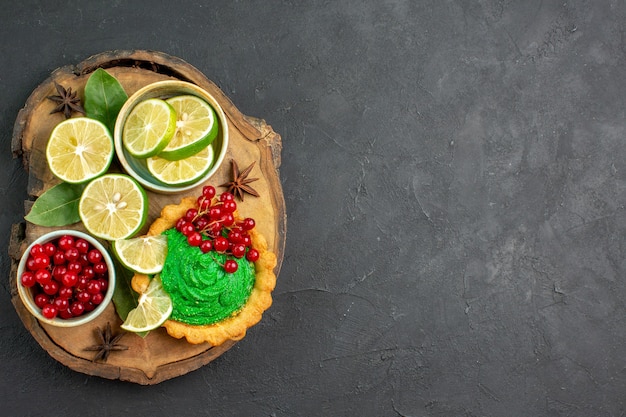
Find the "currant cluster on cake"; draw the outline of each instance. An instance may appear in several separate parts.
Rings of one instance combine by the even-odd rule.
[[[212,251],[222,254],[226,254],[238,259],[244,258],[254,263],[259,257],[259,251],[252,247],[249,233],[255,226],[255,220],[249,217],[242,220],[235,220],[237,205],[233,193],[224,192],[216,198],[216,190],[212,185],[203,186],[202,193],[197,199],[197,208],[189,208],[184,216],[178,219],[175,228],[185,236],[189,245],[197,248],[207,255]],[[239,264],[233,259],[226,259],[223,265],[225,272],[230,273],[236,272]]]

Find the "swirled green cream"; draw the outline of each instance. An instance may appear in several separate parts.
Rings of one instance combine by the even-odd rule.
[[[214,251],[205,254],[200,251],[198,247],[192,247],[188,245],[186,237],[175,229],[170,229],[162,233],[167,236],[168,244],[168,253],[161,274],[162,285],[172,299],[173,311],[170,318],[180,322],[192,325],[206,325],[218,322],[230,316],[240,310],[246,302],[250,294],[255,281],[254,264],[244,259],[236,259],[239,265],[235,273],[229,274],[224,271],[222,266],[227,257]]]

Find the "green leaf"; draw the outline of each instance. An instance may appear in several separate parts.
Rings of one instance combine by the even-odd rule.
[[[124,321],[125,321],[130,311],[137,307],[139,295],[132,289],[131,282],[134,275],[134,272],[126,268],[113,256],[113,260],[115,265],[116,279],[114,293],[112,299],[119,317]],[[141,332],[136,334],[144,338],[149,332]]]
[[[25,217],[26,220],[32,223],[43,226],[62,226],[72,224],[80,221],[78,206],[82,192],[85,186],[82,184],[71,184],[62,182],[43,193],[34,203],[30,211]]]
[[[102,122],[113,132],[117,116],[121,108],[128,98],[128,96],[117,79],[101,68],[99,68],[91,74],[85,86],[84,99],[84,106],[87,117],[93,118]]]

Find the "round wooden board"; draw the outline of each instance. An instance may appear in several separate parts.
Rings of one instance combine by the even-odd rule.
[[[98,68],[103,68],[117,78],[129,96],[143,86],[160,80],[177,79],[194,83],[211,93],[223,108],[229,122],[229,146],[224,162],[216,174],[205,183],[215,185],[219,192],[225,190],[216,186],[232,179],[230,160],[235,160],[241,169],[256,162],[250,176],[260,178],[252,184],[261,197],[247,196],[238,208],[241,215],[256,218],[258,230],[267,238],[269,248],[278,256],[275,271],[277,277],[283,260],[286,231],[286,211],[278,171],[280,164],[281,138],[262,120],[243,115],[216,85],[195,68],[181,59],[159,52],[135,50],[105,52],[91,57],[75,66],[67,66],[55,70],[48,79],[35,89],[18,115],[13,132],[12,149],[15,156],[21,156],[29,174],[28,191],[33,200],[58,182],[49,171],[45,158],[45,146],[51,131],[64,117],[61,113],[50,114],[55,104],[45,98],[55,93],[54,82],[70,88],[83,98],[84,86],[90,74]],[[9,250],[12,261],[10,283],[12,301],[18,314],[26,327],[41,346],[55,359],[74,370],[91,375],[149,385],[188,373],[210,362],[232,347],[237,342],[231,341],[213,348],[207,344],[195,345],[171,337],[161,328],[143,338],[131,333],[125,335],[120,342],[130,348],[125,351],[113,352],[106,362],[93,362],[94,353],[83,349],[97,343],[97,331],[110,323],[114,334],[120,333],[121,322],[112,303],[102,316],[90,323],[74,328],[67,329],[54,327],[41,323],[26,310],[17,292],[16,271],[19,260],[27,245],[49,229],[25,222],[13,226]],[[202,185],[182,195],[167,195],[148,193],[150,203],[149,218],[145,228],[158,216],[162,207],[167,204],[177,204],[184,195],[199,195]],[[25,203],[25,214],[29,211],[32,204],[31,199]],[[82,230],[82,225],[78,223],[68,228]]]

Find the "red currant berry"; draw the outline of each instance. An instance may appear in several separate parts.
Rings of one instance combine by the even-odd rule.
[[[233,225],[235,221],[233,214],[234,213],[226,213],[222,216],[221,220],[224,226],[229,227]]]
[[[218,252],[222,253],[228,250],[229,244],[228,240],[221,236],[219,236],[213,240],[213,248]]]
[[[220,195],[220,201],[223,202],[230,201],[234,201],[234,196],[233,194],[228,192],[225,192]]]
[[[99,281],[101,285],[101,291],[104,293],[108,290],[109,284],[108,280],[105,278],[100,278]]]
[[[53,302],[53,304],[57,309],[58,311],[62,311],[67,310],[69,306],[69,302],[67,298],[66,298],[58,297],[60,298],[56,298]]]
[[[87,253],[87,257],[90,263],[95,264],[101,261],[102,261],[103,256],[101,252],[97,249],[92,249]]]
[[[65,253],[61,251],[57,251],[53,256],[53,261],[54,265],[61,265],[65,263],[66,261],[65,257]]]
[[[186,222],[184,218],[179,218],[176,222],[175,227],[180,233],[181,231],[182,225],[186,223]]]
[[[232,249],[231,251],[232,255],[236,257],[237,258],[241,258],[245,255],[246,251],[246,246],[242,244],[235,244]]]
[[[105,274],[108,270],[107,264],[104,262],[99,262],[95,264],[94,263],[93,268],[95,274]]]
[[[38,255],[46,254],[45,253],[45,252],[42,245],[40,244],[36,244],[32,246],[30,250],[30,255],[32,255],[34,257]]]
[[[78,283],[78,277],[77,273],[68,271],[62,276],[61,281],[62,284],[67,287],[73,287],[77,285]]]
[[[212,220],[218,220],[221,218],[222,212],[221,208],[219,207],[211,207],[209,211],[209,218]]]
[[[191,208],[187,210],[184,216],[184,219],[188,222],[193,222],[196,218],[198,214],[198,210],[194,208]]]
[[[59,237],[58,246],[62,251],[66,251],[74,246],[74,241],[75,241],[73,237],[69,235],[65,235],[60,238]]]
[[[84,275],[89,280],[94,278],[96,273],[95,274],[94,267],[92,266],[85,266],[82,271],[82,275]]]
[[[34,275],[36,282],[40,284],[40,285],[44,285],[52,281],[52,274],[46,269],[40,269],[35,272]]]
[[[99,281],[97,280],[93,280],[89,282],[87,286],[87,292],[88,292],[93,295],[101,292],[101,285]]]
[[[233,200],[227,200],[229,201],[224,201],[222,205],[222,210],[228,213],[233,213],[237,208],[237,203]]]
[[[202,235],[198,232],[194,231],[194,232],[187,236],[187,241],[190,246],[194,246],[195,247],[199,246],[202,242]]]
[[[236,243],[240,243],[242,240],[242,236],[240,232],[236,230],[231,230],[228,234],[227,239],[228,237],[229,242],[236,244]]]
[[[79,250],[75,247],[71,247],[65,251],[65,257],[66,261],[70,262],[77,261],[80,255],[80,254]]]
[[[187,222],[182,226],[181,233],[187,237],[191,235],[195,232],[196,232],[195,227],[192,223]]]
[[[56,295],[59,289],[59,284],[55,281],[52,280],[42,285],[43,292],[49,295]]]
[[[35,305],[41,309],[45,306],[45,305],[50,303],[50,296],[49,298],[46,294],[40,293],[34,297],[34,299]]]
[[[75,241],[75,246],[79,253],[86,253],[90,250],[90,245],[88,241],[82,238],[80,238]]]
[[[30,255],[27,259],[26,266],[28,270],[33,271],[36,269],[35,264],[35,258],[31,256]]]
[[[68,272],[72,272],[76,274],[79,274],[82,270],[83,268],[79,261],[75,261],[73,262],[69,262],[67,265],[67,270]]]
[[[50,258],[46,255],[42,253],[37,255],[33,257],[34,259],[34,265],[35,269],[44,269],[49,267],[50,265]]]
[[[57,250],[55,245],[51,242],[48,242],[43,245],[44,253],[50,257],[51,257],[55,254]]]
[[[202,216],[196,220],[195,225],[198,230],[204,230],[209,224],[209,220],[207,216],[205,215]]]
[[[247,231],[252,230],[255,226],[256,224],[254,219],[250,218],[245,218],[241,223],[241,225],[242,229]]]
[[[197,203],[199,210],[200,211],[204,212],[204,211],[208,210],[211,205],[211,199],[209,199],[203,196],[201,196],[197,199]]]
[[[81,302],[85,303],[90,301],[91,299],[91,295],[89,292],[85,291],[81,291],[76,295],[76,299]]]
[[[79,301],[74,301],[70,306],[70,311],[72,315],[76,317],[82,315],[85,311],[85,304]]]
[[[236,261],[231,259],[227,260],[226,260],[224,264],[224,271],[227,273],[233,273],[237,271],[238,267],[238,265]]]
[[[60,281],[62,277],[67,271],[67,270],[66,266],[62,265],[58,265],[53,268],[52,273],[53,278],[54,278]]]
[[[214,187],[210,185],[207,185],[203,187],[202,191],[202,195],[206,198],[210,200],[211,199],[216,195],[216,191]]]
[[[48,319],[52,319],[56,317],[58,313],[57,309],[54,305],[49,303],[49,304],[44,305],[41,312],[44,317]]]
[[[81,253],[79,257],[78,262],[82,265],[80,266],[85,266],[90,264],[90,262],[86,253]]]
[[[249,247],[251,244],[251,240],[250,236],[246,233],[247,234],[242,234],[242,242],[245,246]]]
[[[207,239],[208,240],[203,240],[201,244],[200,245],[200,249],[203,253],[207,253],[211,251],[213,246],[211,240]]]
[[[64,298],[68,299],[72,298],[73,294],[73,289],[70,287],[64,286],[59,289],[58,296]]]
[[[246,259],[251,262],[256,262],[259,258],[260,255],[257,249],[252,248],[248,250],[248,251],[246,254]]]
[[[88,302],[84,304],[85,310],[86,313],[94,310],[96,306],[91,302]]]
[[[80,290],[86,290],[87,286],[91,279],[85,276],[85,275],[81,275],[78,277],[78,281],[76,285],[76,288]]]
[[[26,271],[22,274],[21,278],[21,282],[24,287],[28,287],[29,288],[35,285],[36,281],[35,276],[32,272],[28,271]]]
[[[73,316],[69,308],[67,308],[67,309],[59,311],[59,317],[61,317],[63,319],[69,319],[73,317]]]
[[[95,304],[93,305],[98,305],[102,303],[104,299],[104,297],[103,293],[96,293],[98,294],[93,294],[91,297],[91,303]]]

